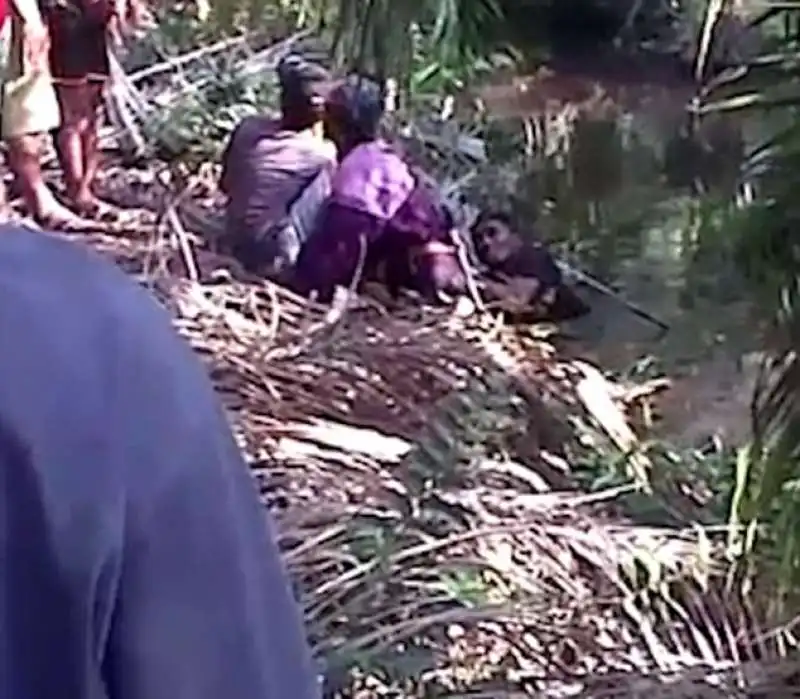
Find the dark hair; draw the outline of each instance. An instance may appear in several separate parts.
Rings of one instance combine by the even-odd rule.
[[[486,210],[480,214],[470,231],[474,251],[479,261],[491,270],[495,270],[508,261],[510,257],[514,255],[520,241],[514,230],[511,214],[501,211]]]
[[[498,222],[510,228],[514,226],[513,217],[509,212],[498,210],[485,210],[480,213],[472,227],[473,230],[477,230],[481,227],[490,222]]]
[[[290,54],[281,59],[276,69],[281,91],[281,100],[282,106],[290,106],[296,108],[322,108],[327,94],[327,88],[330,84],[331,76],[328,70],[318,63],[312,62],[297,54]]]
[[[361,75],[350,75],[338,85],[331,93],[329,97],[329,108],[335,119],[340,122],[345,132],[356,141],[370,140],[376,137],[384,111],[383,92],[380,84]]]

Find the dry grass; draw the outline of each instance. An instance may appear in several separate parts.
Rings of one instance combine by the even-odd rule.
[[[196,251],[201,280],[190,281],[172,239],[144,232],[129,235],[82,238],[148,283],[173,312],[176,326],[207,363],[266,501],[278,522],[282,546],[297,587],[316,652],[324,662],[330,696],[589,697],[706,697],[759,696],[759,691],[791,697],[798,670],[789,653],[790,633],[764,633],[757,624],[758,613],[736,588],[725,586],[724,534],[693,527],[643,527],[624,517],[616,501],[621,491],[589,494],[576,491],[566,460],[593,424],[594,450],[633,440],[613,391],[584,365],[561,360],[546,341],[525,339],[486,320],[458,320],[441,311],[412,310],[391,315],[374,305],[362,304],[331,324],[325,310],[268,283],[239,281],[214,271],[228,262]],[[645,455],[631,467],[632,481],[651,481]]]
[[[193,249],[187,266],[187,241],[201,229],[180,230],[173,215],[159,231],[147,222],[134,234],[83,238],[151,286],[173,313],[176,326],[206,362],[268,506],[278,522],[281,540],[317,654],[324,663],[329,696],[365,697],[685,697],[792,696],[800,672],[792,655],[792,626],[767,633],[759,626],[760,609],[733,584],[724,549],[726,532],[694,527],[704,505],[685,494],[681,473],[664,472],[646,456],[625,419],[620,391],[586,363],[565,361],[549,344],[495,326],[491,320],[457,320],[442,312],[411,310],[390,315],[373,304],[353,308],[331,323],[324,310],[269,284],[245,280],[228,262]],[[626,453],[631,485],[601,493],[581,493],[570,473],[570,456],[581,451],[608,460]],[[637,524],[620,504],[620,495],[637,488],[666,493],[679,525],[655,527]],[[165,202],[146,167],[138,184],[131,169],[118,175],[118,193],[166,212]],[[141,96],[129,89],[131,104],[140,106]],[[213,272],[220,266],[230,270],[225,278]]]

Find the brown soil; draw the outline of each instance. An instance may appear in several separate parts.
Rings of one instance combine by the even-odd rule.
[[[750,404],[758,369],[758,357],[755,353],[745,357],[740,368],[731,360],[715,359],[701,365],[690,375],[674,378],[672,388],[663,395],[659,402],[663,419],[658,429],[659,433],[681,446],[694,446],[713,435],[718,436],[726,444],[736,444],[744,442],[748,437],[750,429]]]

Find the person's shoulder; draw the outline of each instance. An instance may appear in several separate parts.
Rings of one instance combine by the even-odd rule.
[[[273,139],[280,130],[280,124],[274,119],[259,115],[251,115],[241,120],[234,128],[229,137],[228,144],[228,160],[233,155],[240,157],[256,149],[261,141]]]
[[[81,314],[90,313],[92,309],[112,305],[117,297],[141,297],[140,287],[113,263],[87,247],[55,234],[35,230],[16,224],[1,224],[0,229],[0,286],[5,292],[0,299],[0,305],[18,303],[23,299],[44,307],[50,305],[67,307],[79,300],[87,302],[79,308]],[[102,292],[95,296],[93,292]]]
[[[311,130],[307,130],[299,132],[291,132],[288,137],[298,150],[316,158],[320,168],[326,168],[331,169],[337,165],[338,157],[337,149],[334,143],[330,140],[326,138],[322,138]]]
[[[280,121],[263,115],[250,115],[241,120],[233,130],[231,138],[235,140],[254,140],[260,138],[273,136],[280,132]]]
[[[102,259],[97,253],[58,235],[39,231],[15,224],[1,224],[0,229],[0,286],[5,292],[0,299],[0,305],[20,303],[23,299],[44,306],[48,304],[67,305],[73,296],[85,293],[90,286],[109,285],[116,286],[126,275],[111,263]]]
[[[401,170],[410,174],[409,166],[404,159],[392,145],[385,141],[377,140],[360,144],[347,154],[341,163],[341,167],[374,168],[379,168],[395,170]]]
[[[392,182],[395,187],[408,192],[416,185],[416,180],[407,163],[389,144],[381,141],[374,141],[359,145],[347,154],[339,164],[334,177],[334,190],[349,189],[353,183],[360,182],[373,176],[369,173],[379,172],[384,181]]]
[[[146,355],[157,355],[170,346],[168,315],[150,298],[148,293],[114,264],[82,246],[57,236],[15,225],[0,225],[0,334],[4,351],[0,352],[0,384],[4,387],[0,408],[24,431],[52,409],[74,418],[82,414],[81,430],[94,423],[102,430],[127,386],[136,382]]]
[[[199,360],[174,328],[168,311],[146,289],[111,261],[81,245],[53,235],[14,226],[0,226],[0,334],[4,350],[0,354],[0,385],[4,386],[0,409],[20,412],[13,403],[28,405],[19,422],[29,424],[47,406],[63,406],[58,410],[82,410],[80,429],[89,434],[120,434],[144,448],[153,441],[169,442],[169,434],[203,434],[219,424],[218,407],[212,387]]]

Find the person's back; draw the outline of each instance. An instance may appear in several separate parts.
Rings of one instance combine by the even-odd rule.
[[[27,699],[123,699],[316,698],[319,689],[302,634],[300,621],[268,522],[205,372],[187,345],[177,337],[164,310],[120,270],[65,240],[13,226],[0,227],[0,505],[0,697]]]
[[[246,243],[265,241],[271,234],[271,230],[284,222],[292,206],[317,177],[331,174],[336,167],[336,149],[330,141],[320,138],[310,129],[295,131],[281,128],[280,121],[252,115],[238,125],[232,134],[224,156],[221,186],[228,198],[226,209],[226,237],[234,247],[256,247]],[[273,258],[294,257],[296,252],[285,251],[279,239],[274,246],[264,245],[265,266],[269,268]],[[252,254],[256,261],[250,266],[254,268],[261,264],[260,255]],[[323,190],[317,206],[328,192]],[[243,263],[248,264],[251,260],[245,259]]]
[[[233,132],[223,162],[222,188],[228,198],[227,211],[227,225],[231,231],[259,231],[281,219],[304,189],[325,168],[331,168],[335,165],[336,153],[332,143],[316,137],[309,129],[299,132],[282,129],[279,121],[259,116],[251,116],[242,121]]]
[[[450,301],[449,296],[462,294],[466,289],[466,277],[452,241],[450,219],[435,192],[415,172],[394,147],[379,137],[379,125],[383,112],[383,100],[379,84],[353,74],[337,86],[329,95],[326,125],[340,153],[340,163],[331,183],[331,194],[317,221],[317,229],[302,248],[295,265],[292,287],[303,295],[316,294],[324,303],[331,299],[337,286],[349,286],[358,273],[360,261],[363,255],[362,279],[384,283],[392,296],[397,296],[402,289],[414,290],[430,301]]]

